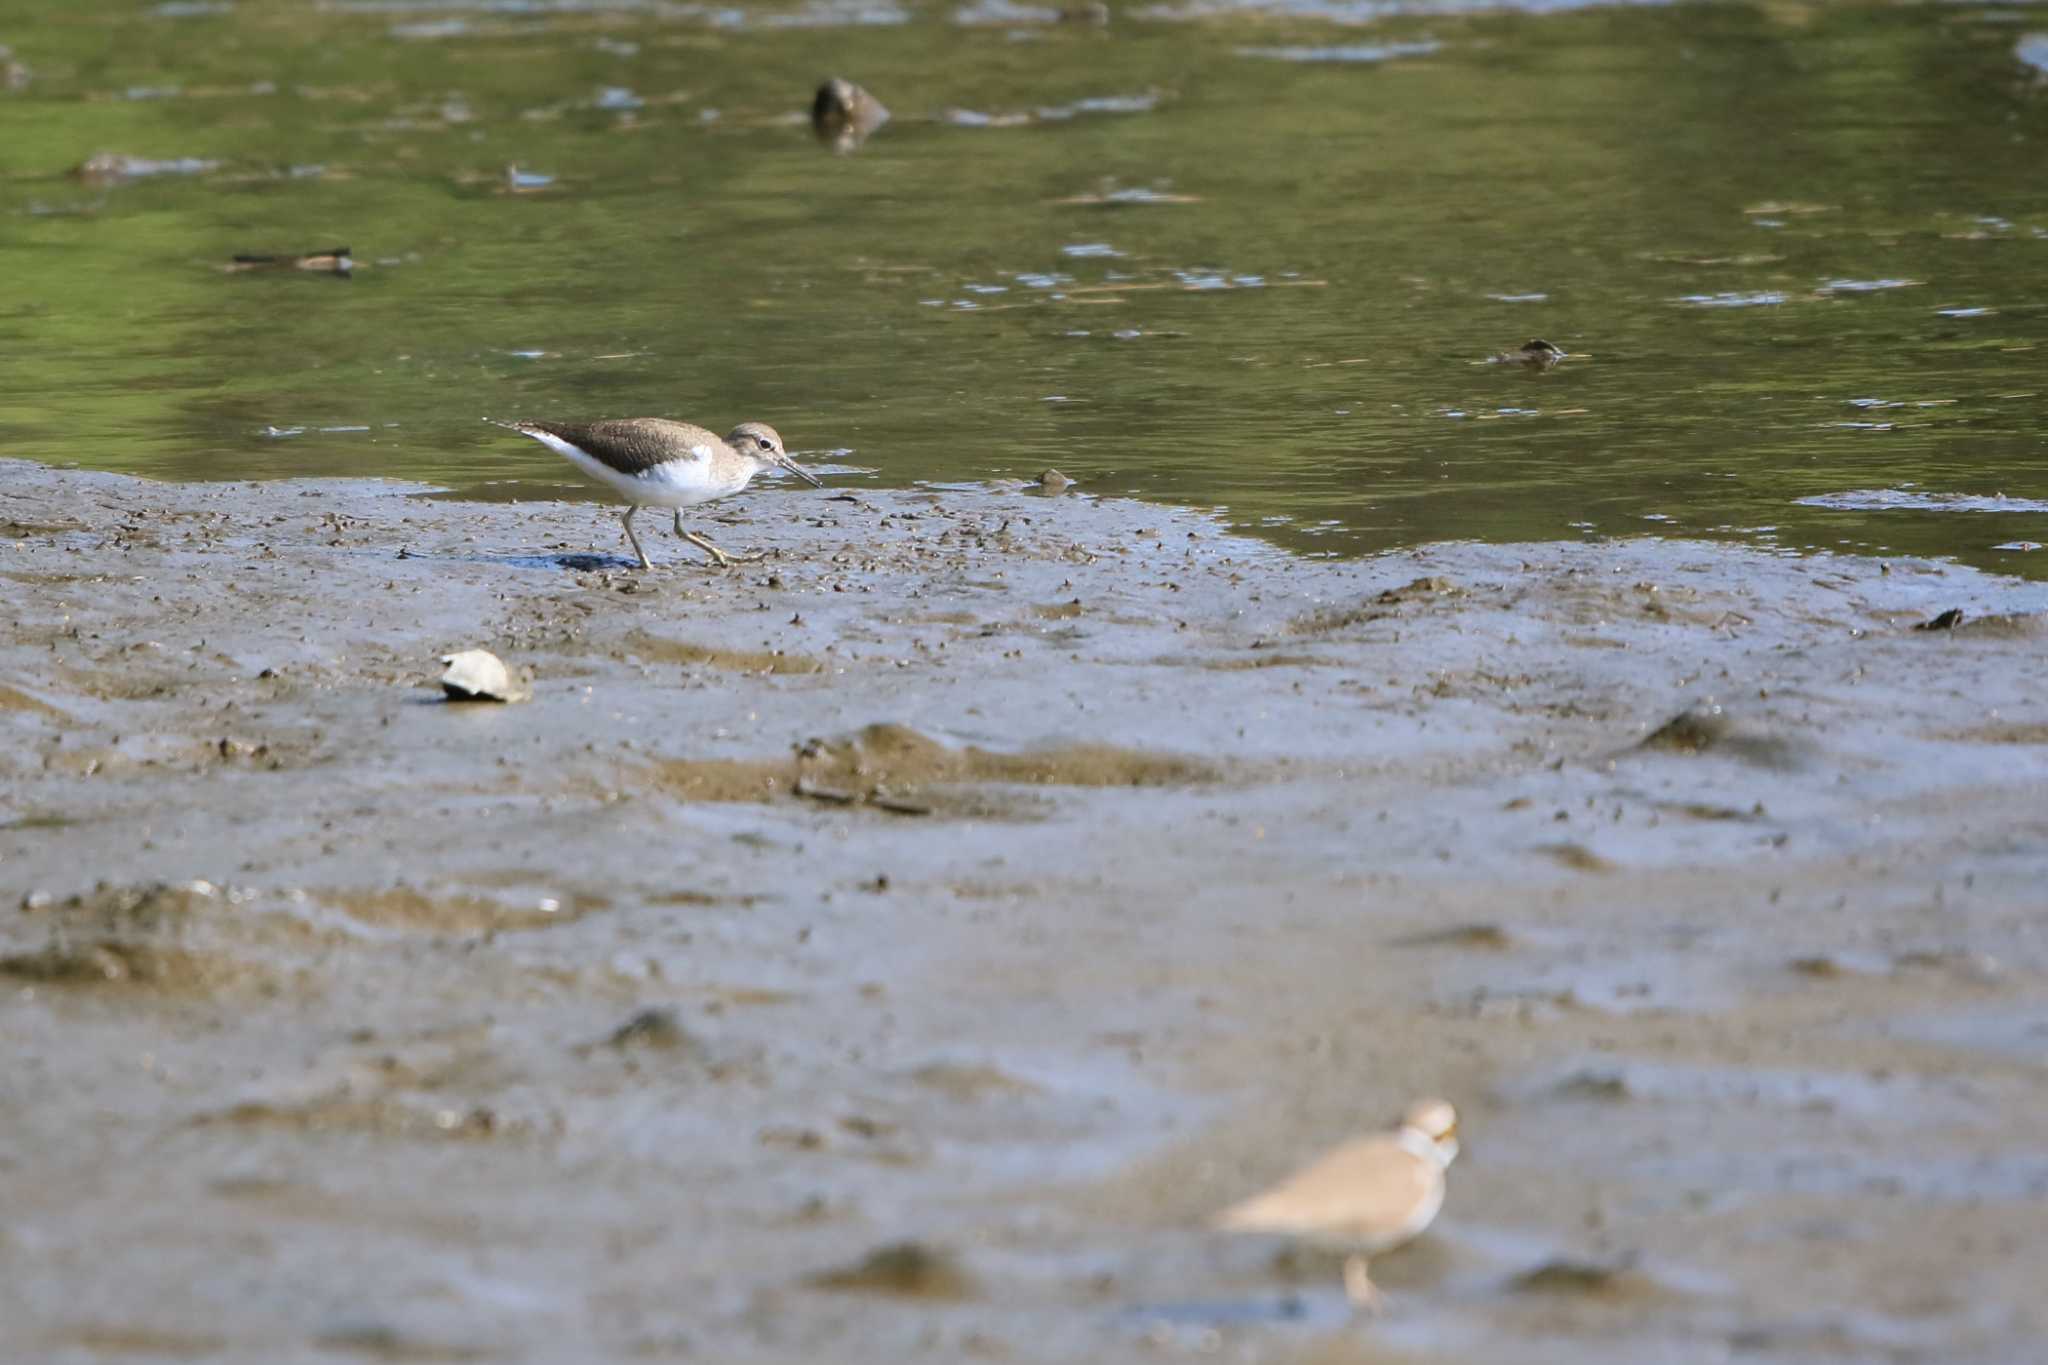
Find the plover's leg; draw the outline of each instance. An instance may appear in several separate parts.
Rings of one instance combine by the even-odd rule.
[[[703,550],[711,556],[717,567],[725,570],[738,562],[747,562],[758,559],[758,555],[741,554],[737,555],[727,553],[702,536],[684,529],[679,511],[675,515],[674,530],[679,537]]]
[[[1350,1255],[1345,1261],[1343,1267],[1343,1280],[1346,1296],[1356,1310],[1370,1316],[1377,1316],[1384,1308],[1385,1298],[1369,1278],[1367,1257],[1361,1255]]]
[[[652,564],[634,533],[631,523],[633,516],[638,509],[638,505],[628,506],[624,516],[623,523],[625,532],[639,560],[640,567],[644,570],[653,568]]]

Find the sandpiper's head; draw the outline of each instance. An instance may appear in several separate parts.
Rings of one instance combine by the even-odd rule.
[[[750,457],[763,467],[785,468],[813,486],[822,486],[820,480],[799,466],[787,455],[778,432],[764,423],[750,421],[742,423],[731,431],[726,438],[727,444],[737,451]]]
[[[1422,1137],[1435,1147],[1446,1166],[1459,1152],[1456,1111],[1448,1101],[1433,1098],[1419,1101],[1409,1106],[1402,1116],[1402,1128]]]

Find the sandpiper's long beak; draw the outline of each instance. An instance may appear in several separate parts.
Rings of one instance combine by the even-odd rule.
[[[802,480],[814,487],[822,487],[822,481],[814,475],[801,467],[785,455],[780,462],[781,466],[797,476]]]

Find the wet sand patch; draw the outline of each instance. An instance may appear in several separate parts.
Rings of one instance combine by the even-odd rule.
[[[697,645],[637,630],[626,637],[626,643],[632,652],[649,661],[694,666],[702,665],[722,670],[749,674],[796,675],[818,674],[828,671],[828,665],[821,660],[770,649],[746,650]]]
[[[65,712],[27,693],[0,683],[0,711],[10,711],[31,714],[61,721],[68,721],[72,718]]]
[[[331,889],[314,894],[318,901],[364,924],[437,934],[471,934],[553,927],[611,908],[610,898],[592,893],[540,896],[519,904],[495,897],[461,892],[434,891],[402,885],[380,890]]]
[[[952,745],[900,724],[881,722],[837,740],[811,740],[782,760],[667,760],[654,769],[656,784],[667,793],[692,800],[762,802],[793,794],[828,800],[843,795],[842,804],[931,797],[933,788],[997,785],[1092,788],[1185,786],[1220,781],[1220,769],[1200,760],[1097,744],[1075,744],[1003,753],[974,745]]]

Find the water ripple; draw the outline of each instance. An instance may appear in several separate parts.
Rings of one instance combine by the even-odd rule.
[[[1851,511],[1901,510],[2007,513],[2048,512],[2048,500],[2012,497],[2001,494],[1986,495],[1922,491],[1909,487],[1864,489],[1801,497],[1793,500],[1800,505]]]

